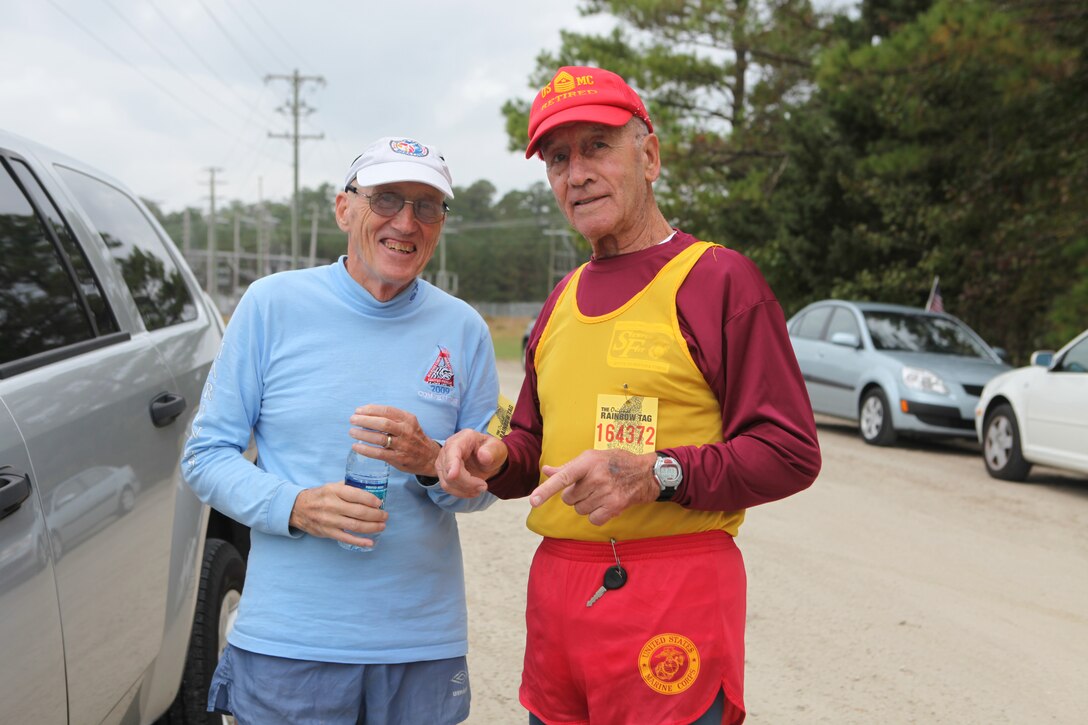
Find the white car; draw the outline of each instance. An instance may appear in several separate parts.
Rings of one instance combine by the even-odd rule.
[[[988,472],[995,478],[1017,481],[1025,480],[1033,463],[1088,474],[1088,329],[1056,353],[1040,351],[1032,354],[1032,365],[998,375],[985,385],[975,413],[975,424]]]

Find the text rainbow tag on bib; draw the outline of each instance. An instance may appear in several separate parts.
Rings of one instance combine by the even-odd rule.
[[[656,445],[658,418],[658,398],[651,397],[605,394],[598,394],[597,399],[597,412],[594,433],[594,450],[624,450],[637,454],[653,452]]]

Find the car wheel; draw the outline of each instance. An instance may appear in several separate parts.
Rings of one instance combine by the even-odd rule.
[[[209,539],[206,544],[197,602],[189,648],[181,690],[171,712],[170,724],[182,725],[221,725],[234,722],[232,718],[206,711],[209,687],[219,659],[227,645],[226,639],[234,623],[245,577],[245,563],[237,550],[231,543],[218,539]]]
[[[128,513],[134,508],[135,502],[135,494],[132,488],[126,485],[122,490],[119,497],[119,510],[122,515]]]
[[[860,406],[859,427],[860,432],[865,442],[872,445],[885,446],[892,445],[897,438],[897,434],[892,423],[890,410],[886,396],[880,388],[873,388],[864,395]]]
[[[987,471],[992,477],[1004,480],[1017,481],[1025,480],[1032,465],[1024,459],[1022,453],[1018,426],[1014,412],[1007,403],[998,406],[987,416],[984,427],[983,452]]]

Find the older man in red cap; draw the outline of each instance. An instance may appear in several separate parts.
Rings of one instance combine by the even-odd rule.
[[[525,379],[508,435],[501,440],[467,430],[448,439],[435,466],[446,490],[468,497],[489,490],[500,498],[531,497],[527,527],[544,537],[529,572],[527,640],[520,697],[533,723],[740,723],[744,720],[743,673],[746,582],[743,560],[734,540],[747,508],[789,496],[809,486],[821,468],[814,418],[776,298],[754,264],[743,256],[670,227],[654,199],[653,184],[661,172],[659,142],[640,96],[616,74],[593,67],[562,67],[533,100],[526,157],[541,157],[555,198],[570,222],[592,245],[592,259],[562,279],[545,303],[528,346]]]

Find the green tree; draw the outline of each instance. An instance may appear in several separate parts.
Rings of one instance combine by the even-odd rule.
[[[694,0],[590,0],[583,8],[584,15],[611,14],[618,24],[608,36],[563,32],[558,54],[541,53],[530,85],[539,89],[560,65],[596,65],[617,72],[641,92],[661,139],[664,170],[657,194],[667,217],[683,228],[732,246],[745,247],[760,243],[767,231],[766,205],[789,161],[783,147],[782,122],[792,103],[805,99],[812,89],[813,61],[828,31],[829,16],[816,12],[809,0],[733,0],[711,3]],[[504,105],[511,148],[525,147],[529,101],[520,98]]]
[[[818,93],[790,125],[791,170],[785,177],[771,215],[778,223],[774,243],[755,256],[774,276],[790,307],[817,296],[855,297],[922,305],[934,274],[940,274],[946,307],[972,324],[988,339],[1009,348],[1020,361],[1034,347],[1052,344],[1069,333],[1068,312],[1084,301],[1084,194],[1085,88],[1081,50],[1062,38],[1058,26],[1048,27],[1038,2],[1025,11],[1018,3],[941,2],[875,44],[863,46],[840,42],[821,57]]]
[[[542,300],[551,288],[551,245],[557,241],[547,233],[567,228],[566,221],[555,207],[550,191],[540,182],[527,189],[508,192],[499,202],[494,202],[495,187],[488,181],[479,181],[467,188],[455,187],[455,205],[445,230],[446,268],[458,275],[458,295],[468,300],[492,302]],[[441,251],[429,263],[427,271],[434,274],[441,263]]]

